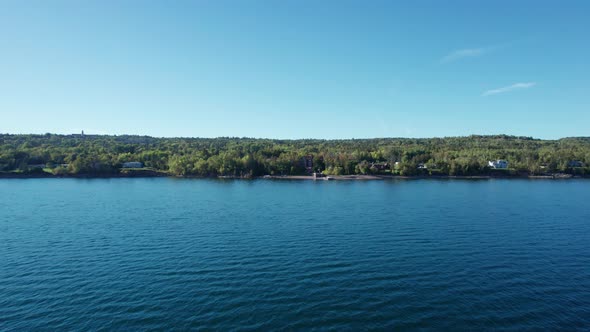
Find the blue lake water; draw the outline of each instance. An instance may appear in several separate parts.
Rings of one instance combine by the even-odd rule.
[[[159,178],[155,179],[54,179],[0,180],[0,331],[53,330],[228,330],[237,328],[259,330],[392,330],[425,329],[454,331],[492,329],[525,330],[557,329],[568,330],[590,330],[590,180],[482,180],[337,181],[203,180]]]

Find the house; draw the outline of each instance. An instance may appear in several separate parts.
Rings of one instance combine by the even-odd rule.
[[[568,163],[568,167],[573,168],[585,167],[584,166],[584,164],[580,161],[571,161]]]
[[[494,161],[490,161],[488,162],[488,166],[494,169],[507,169],[508,167],[508,162],[505,160],[496,160]]]
[[[419,169],[427,169],[427,166],[423,163],[419,163],[417,167]]]
[[[143,168],[143,163],[139,162],[126,162],[122,164],[123,169],[124,168]]]
[[[387,169],[389,169],[389,164],[386,162],[375,162],[371,164],[370,168],[379,171],[383,171]]]

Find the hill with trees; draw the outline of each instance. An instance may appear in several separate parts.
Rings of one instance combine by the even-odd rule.
[[[284,140],[276,139],[232,138],[156,138],[147,136],[67,135],[22,135],[0,134],[0,173],[5,174],[50,174],[64,176],[86,175],[91,176],[120,176],[133,170],[121,169],[124,162],[141,162],[145,167],[144,171],[150,171],[154,174],[213,177],[218,176],[253,177],[267,175],[302,175],[307,173],[304,160],[309,155],[313,160],[313,171],[331,175],[375,174],[411,176],[420,175],[449,175],[454,176],[489,175],[532,175],[558,173],[579,174],[590,174],[590,137],[565,138],[557,140],[548,140],[503,135],[433,138],[389,138],[333,140],[311,139]],[[488,160],[508,160],[508,170],[495,170],[488,166]]]

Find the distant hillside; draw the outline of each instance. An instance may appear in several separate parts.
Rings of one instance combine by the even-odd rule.
[[[331,140],[315,139],[282,140],[243,138],[156,138],[147,136],[57,135],[18,135],[0,134],[0,172],[31,174],[38,173],[64,175],[86,174],[93,175],[121,174],[124,162],[140,162],[147,170],[175,175],[222,176],[299,175],[314,171],[337,175],[355,174],[428,175],[542,174],[551,173],[590,174],[590,137],[572,137],[555,140],[547,140],[503,135],[433,138],[388,138]],[[508,169],[493,169],[487,162],[500,159],[508,162]]]

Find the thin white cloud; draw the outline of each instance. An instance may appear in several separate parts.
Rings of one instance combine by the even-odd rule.
[[[516,90],[527,89],[532,87],[536,85],[536,82],[528,82],[526,83],[516,83],[509,86],[488,90],[483,93],[482,96],[487,96],[504,93]]]
[[[480,56],[492,50],[492,48],[474,48],[470,49],[464,49],[456,50],[441,58],[440,63],[446,63],[455,61],[463,58],[474,57]]]

